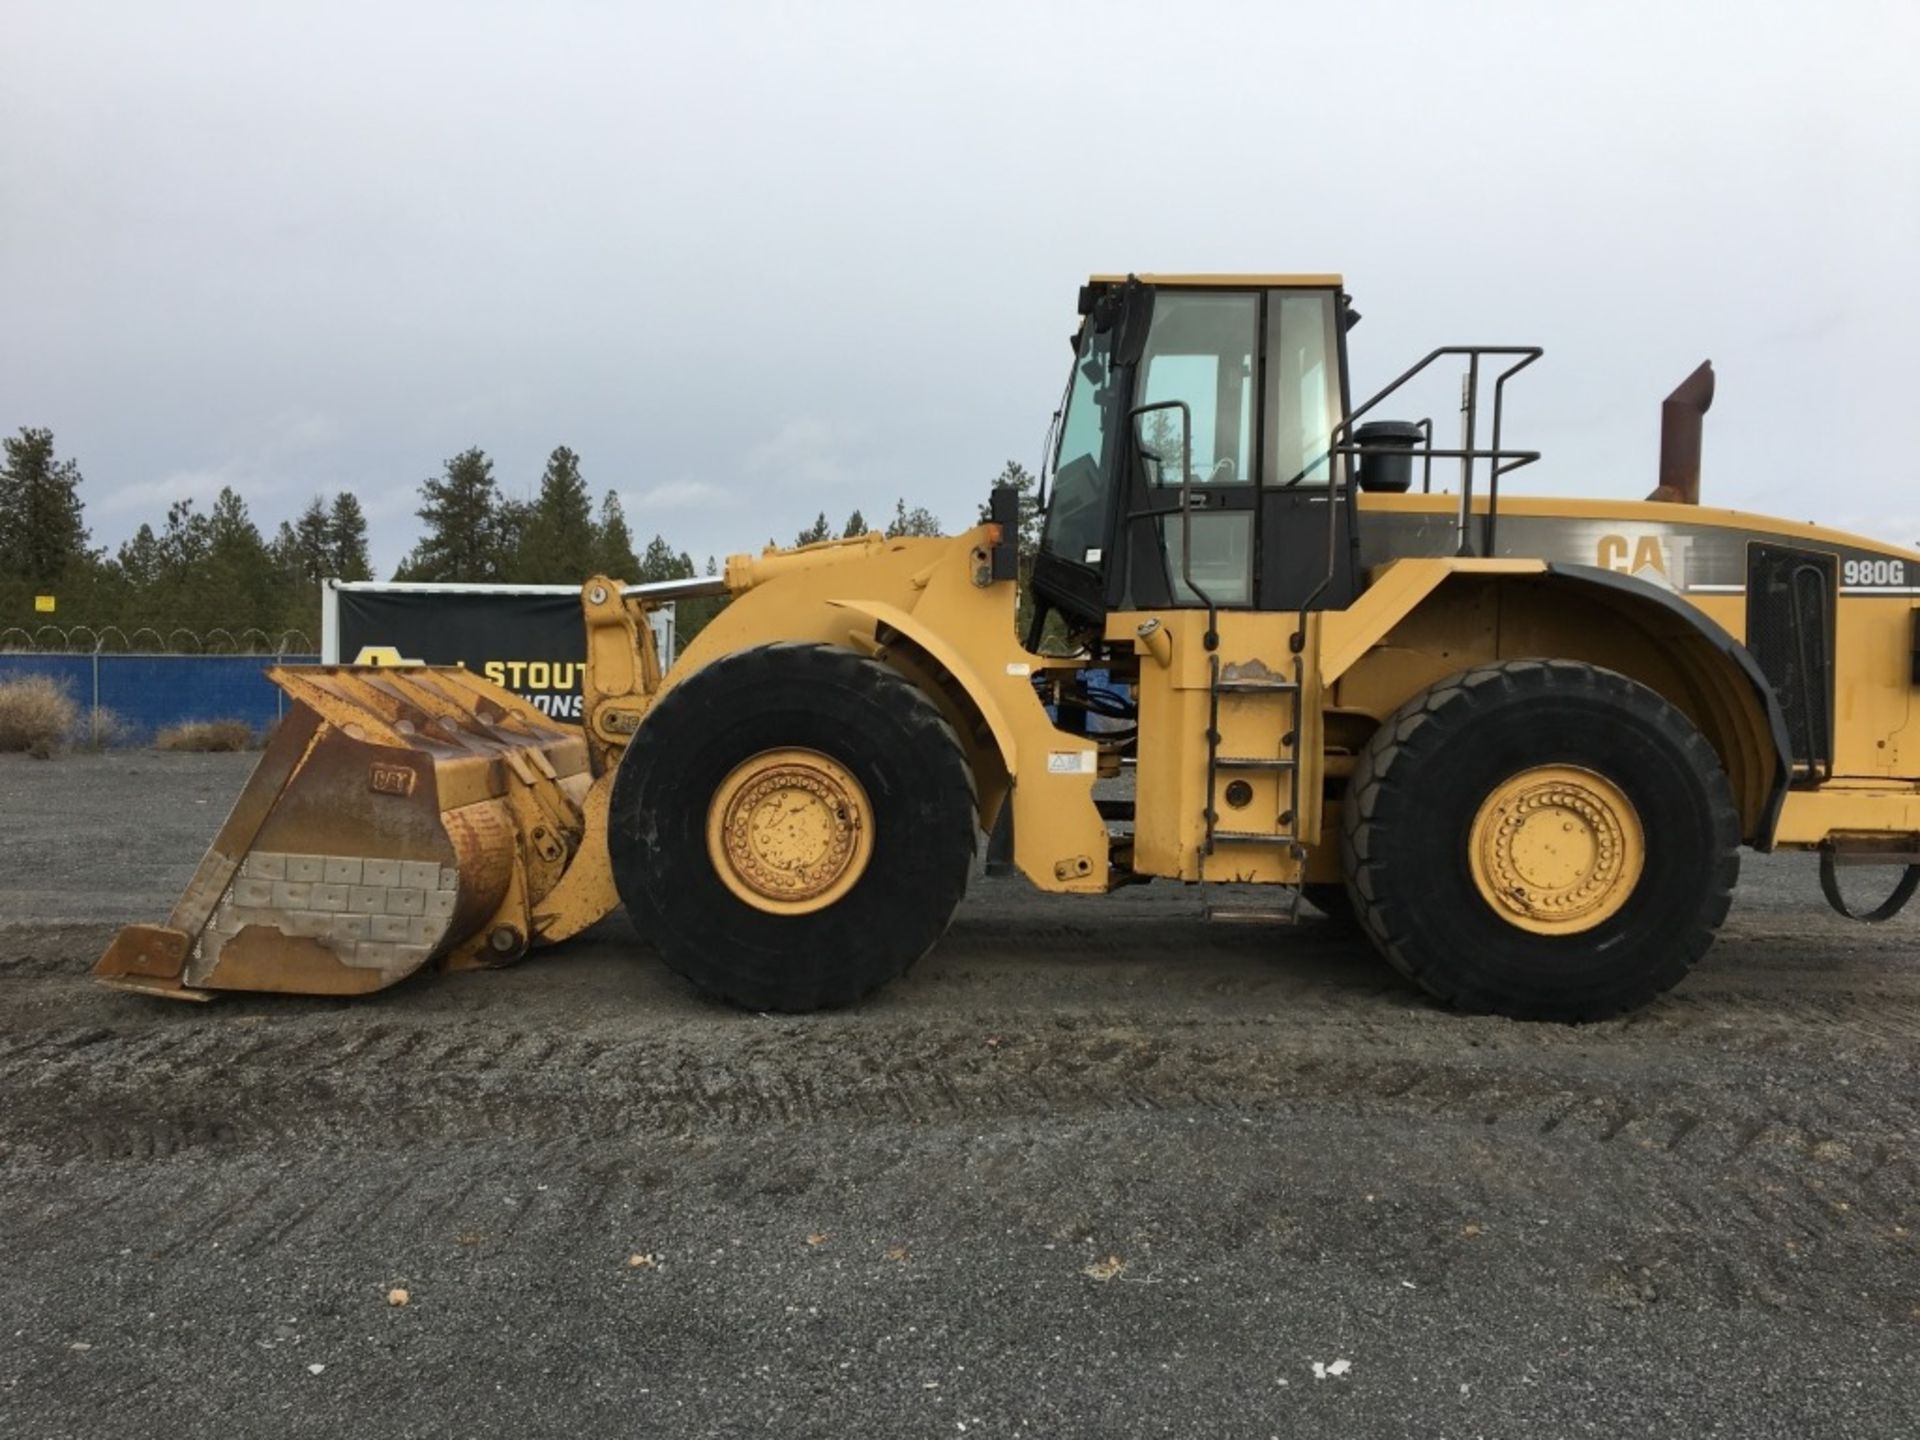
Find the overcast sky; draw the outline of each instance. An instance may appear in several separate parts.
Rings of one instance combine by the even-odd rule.
[[[592,488],[620,491],[639,540],[657,531],[701,558],[789,537],[819,509],[883,516],[898,495],[963,524],[1006,458],[1033,465],[1067,366],[1076,287],[1090,271],[1339,270],[1366,318],[1352,336],[1358,394],[1445,341],[1537,342],[1549,352],[1515,394],[1514,439],[1547,451],[1522,488],[1638,498],[1654,484],[1659,399],[1704,356],[1721,378],[1704,448],[1707,498],[1913,541],[1920,533],[1914,391],[1920,371],[1920,4],[1699,3],[981,4],[164,3],[8,0],[0,107],[0,427],[47,425],[82,467],[94,540],[113,545],[180,495],[204,501],[231,483],[267,531],[315,494],[350,486],[368,503],[382,574],[413,542],[417,483],[469,444],[488,450],[509,493],[528,493],[556,443],[579,450]]]

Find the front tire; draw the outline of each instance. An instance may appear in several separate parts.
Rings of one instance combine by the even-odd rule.
[[[1385,720],[1361,756],[1343,808],[1342,856],[1360,923],[1391,965],[1432,994],[1458,1008],[1525,1019],[1592,1021],[1639,1007],[1678,982],[1708,948],[1729,907],[1739,867],[1739,820],[1718,754],[1685,716],[1650,689],[1616,672],[1572,662],[1526,659],[1479,666],[1428,689]]]
[[[670,690],[647,717],[621,760],[611,796],[609,846],[617,888],[636,924],[672,969],[708,993],[744,1008],[795,1012],[848,1005],[904,972],[939,939],[964,891],[975,848],[977,814],[971,775],[956,737],[930,699],[893,669],[851,651],[818,644],[775,644],[742,651],[709,664]]]

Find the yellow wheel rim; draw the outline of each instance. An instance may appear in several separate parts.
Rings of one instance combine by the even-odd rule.
[[[871,808],[863,787],[849,771],[825,754],[807,749],[780,749],[761,753],[741,763],[721,782],[710,803],[706,834],[710,859],[719,877],[739,899],[769,914],[798,915],[825,909],[849,892],[865,872],[874,848]]]
[[[1472,876],[1486,902],[1506,921],[1530,932],[1551,935],[1575,934],[1596,927],[1619,912],[1636,889],[1645,867],[1645,835],[1637,812],[1624,792],[1606,777],[1581,767],[1558,765],[1525,769],[1498,786],[1479,808],[1469,836]]]

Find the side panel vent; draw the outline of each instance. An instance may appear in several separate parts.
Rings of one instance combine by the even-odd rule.
[[[1756,543],[1749,548],[1746,643],[1778,697],[1787,723],[1794,763],[1804,776],[1818,779],[1830,776],[1833,768],[1835,612],[1837,561],[1835,555]]]

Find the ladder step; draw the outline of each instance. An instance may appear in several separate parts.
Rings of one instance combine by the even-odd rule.
[[[1298,683],[1290,680],[1246,679],[1223,679],[1216,681],[1213,688],[1217,693],[1230,694],[1263,693],[1268,694],[1288,694],[1297,692],[1300,688]]]
[[[1291,833],[1246,832],[1222,830],[1214,830],[1212,837],[1216,844],[1242,844],[1292,846],[1297,843],[1297,837]]]
[[[1293,768],[1296,762],[1291,758],[1276,758],[1223,755],[1215,758],[1216,768],[1225,769],[1284,771]]]
[[[1239,908],[1217,907],[1209,905],[1204,910],[1205,920],[1210,923],[1268,924],[1294,924],[1299,920],[1297,908],[1243,907]]]

